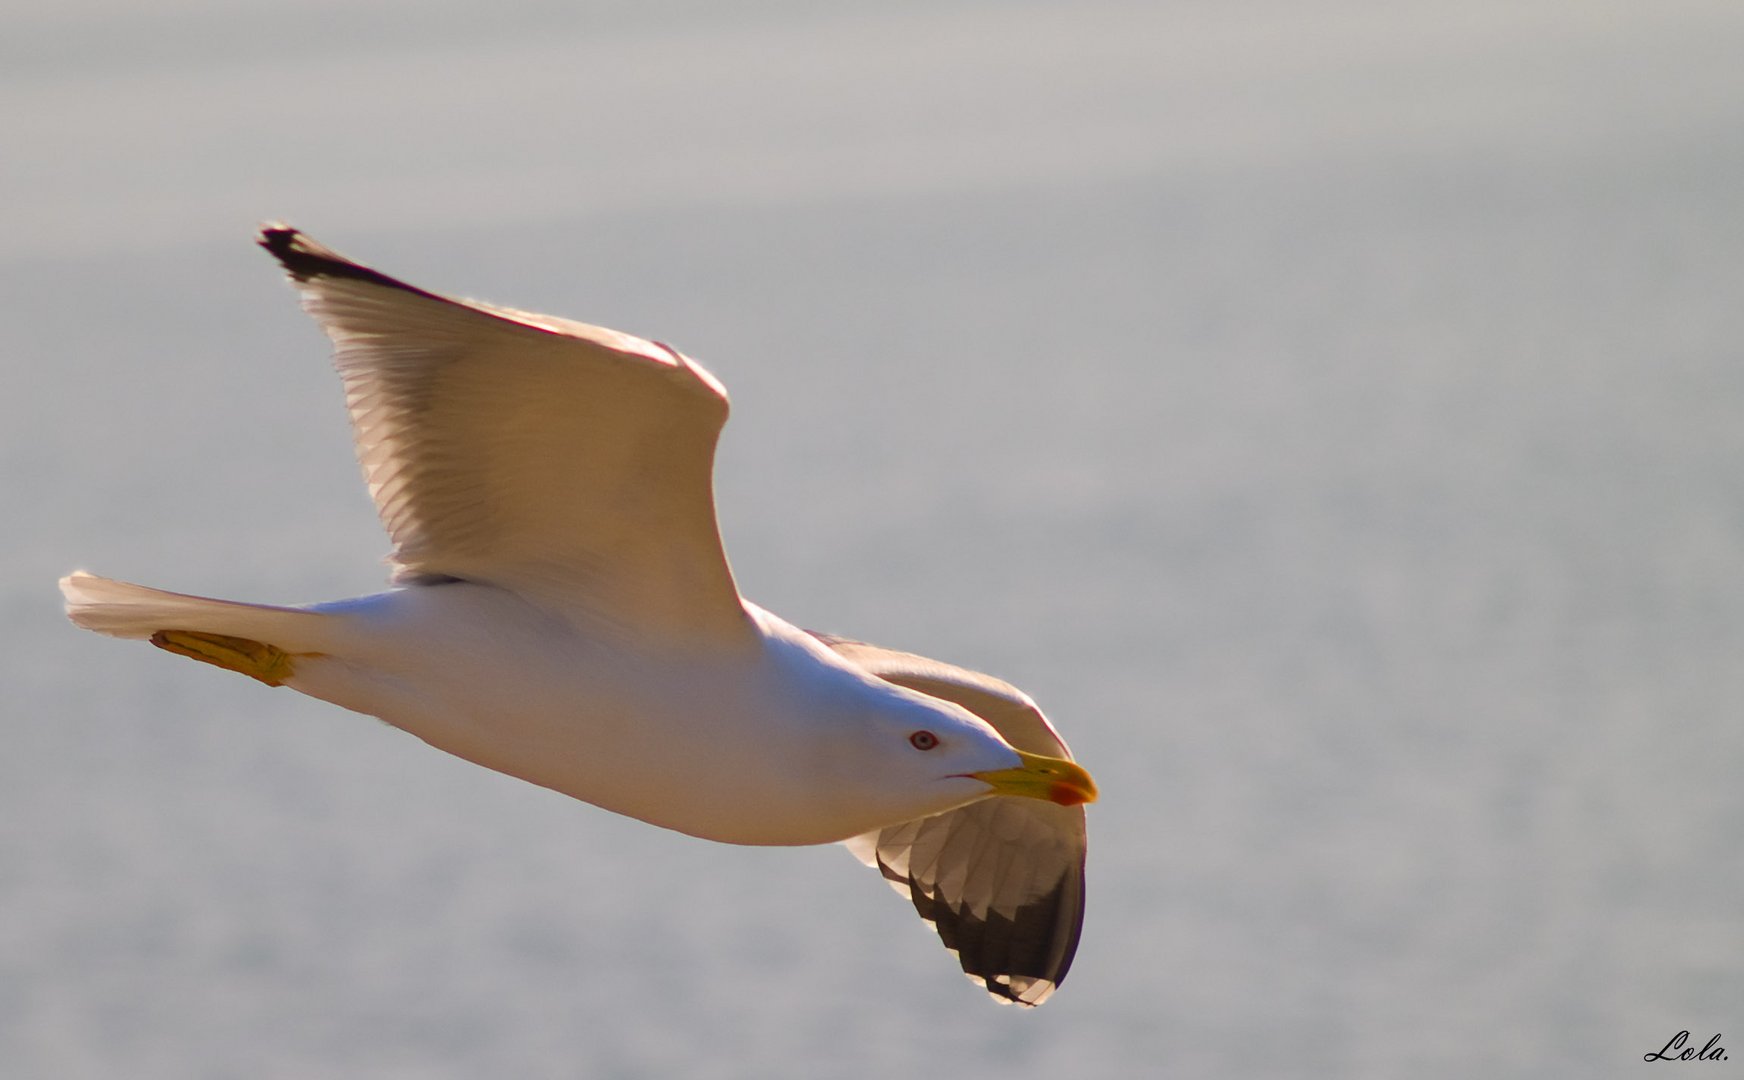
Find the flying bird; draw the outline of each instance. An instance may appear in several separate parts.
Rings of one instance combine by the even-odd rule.
[[[697,362],[669,347],[608,329],[427,292],[350,260],[286,225],[266,225],[258,241],[286,270],[305,308],[332,340],[365,480],[393,546],[391,588],[370,596],[287,608],[171,593],[76,571],[60,581],[72,622],[91,631],[131,639],[376,717],[454,755],[621,814],[712,841],[751,845],[844,844],[912,902],[975,981],[1001,1002],[1038,1006],[1064,979],[1077,948],[1084,910],[1085,813],[1097,789],[1032,699],[1005,682],[952,665],[794,626],[740,596],[720,540],[713,501],[713,455],[729,406],[724,386]]]

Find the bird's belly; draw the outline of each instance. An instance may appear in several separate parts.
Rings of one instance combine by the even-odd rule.
[[[770,739],[758,737],[760,717],[773,711],[755,693],[756,678],[726,678],[719,659],[675,664],[668,654],[654,660],[605,651],[579,637],[571,643],[545,632],[534,637],[500,630],[462,643],[429,641],[416,648],[377,649],[369,662],[337,656],[303,658],[288,685],[304,693],[373,716],[456,756],[618,813],[706,839],[739,844],[810,844],[843,839],[843,827],[806,808],[810,793],[792,779],[801,762],[776,758],[783,775],[768,775]],[[643,676],[658,667],[661,678]]]

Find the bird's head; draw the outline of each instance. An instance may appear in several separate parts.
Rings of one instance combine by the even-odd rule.
[[[989,723],[959,705],[885,683],[881,693],[859,713],[856,733],[830,771],[833,781],[859,805],[881,804],[885,825],[935,814],[987,797],[1008,796],[1040,799],[1067,806],[1095,801],[1098,789],[1085,769],[1067,759],[1028,753],[1012,747]]]

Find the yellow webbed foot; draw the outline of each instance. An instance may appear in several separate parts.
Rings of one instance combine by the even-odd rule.
[[[275,646],[250,639],[197,631],[163,630],[153,634],[150,639],[152,644],[167,651],[242,674],[274,687],[281,685],[293,675],[292,655]]]

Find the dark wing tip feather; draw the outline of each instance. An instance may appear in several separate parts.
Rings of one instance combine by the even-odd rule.
[[[878,868],[886,879],[905,885],[918,915],[933,925],[943,944],[955,953],[965,973],[975,979],[994,997],[1025,1007],[1036,1006],[1062,984],[1075,958],[1082,927],[1084,891],[1082,865],[1063,875],[1051,890],[1024,904],[1008,915],[993,910],[979,916],[966,904],[956,905],[878,858]],[[1014,978],[1046,982],[1050,988],[1037,1000],[1025,999],[1009,982]]]
[[[293,280],[299,283],[306,283],[319,278],[337,278],[361,281],[438,299],[432,294],[357,263],[313,240],[299,230],[282,223],[263,224],[256,242],[275,257]]]

